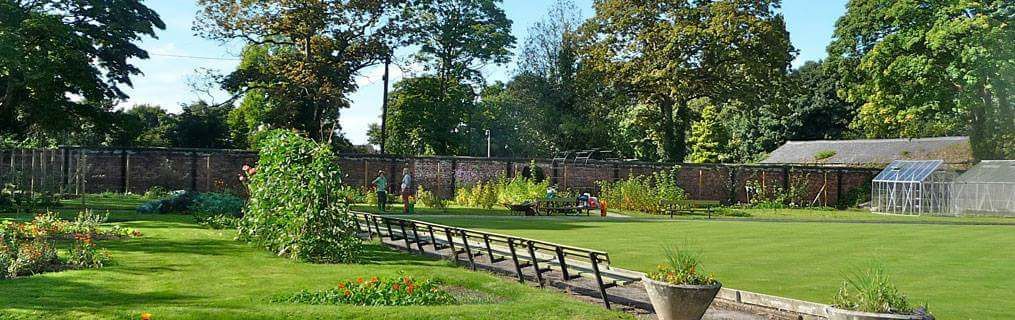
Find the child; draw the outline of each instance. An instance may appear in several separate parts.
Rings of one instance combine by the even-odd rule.
[[[376,192],[378,209],[382,212],[386,212],[386,203],[387,197],[386,192],[387,184],[386,177],[383,170],[377,172],[377,177],[371,182],[375,187]]]

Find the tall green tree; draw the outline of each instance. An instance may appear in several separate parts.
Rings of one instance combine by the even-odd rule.
[[[841,139],[848,133],[850,123],[854,116],[854,109],[852,105],[843,100],[837,95],[838,85],[838,76],[834,73],[834,69],[822,62],[808,61],[798,68],[792,71],[790,75],[791,95],[789,105],[791,114],[785,118],[788,132],[786,138],[792,140]]]
[[[274,103],[277,111],[282,113],[279,128],[299,129],[318,141],[334,142],[342,139],[339,123],[340,110],[349,106],[348,95],[357,89],[356,78],[363,69],[382,61],[390,50],[387,44],[393,41],[391,16],[399,6],[398,1],[378,0],[337,0],[303,1],[271,0],[260,1],[198,0],[199,13],[194,29],[206,38],[224,41],[242,41],[251,46],[244,52],[244,62],[222,81],[223,87],[239,97],[253,90],[258,90]]]
[[[111,112],[111,104],[84,102],[126,99],[127,95],[120,89],[121,85],[131,85],[130,77],[140,73],[139,69],[131,63],[130,59],[148,59],[148,53],[136,45],[143,36],[155,37],[155,30],[166,28],[157,14],[137,0],[105,1],[77,0],[62,0],[0,1],[0,133],[22,136],[39,135],[62,139],[75,132],[83,121],[93,123]]]
[[[597,14],[583,26],[590,63],[594,68],[607,74],[607,84],[636,97],[640,104],[658,107],[659,134],[655,142],[661,146],[663,161],[683,161],[687,150],[686,134],[695,115],[688,105],[691,100],[708,97],[720,105],[735,99],[750,107],[762,106],[774,90],[771,83],[781,81],[786,75],[793,52],[782,16],[778,12],[780,0],[738,0],[704,1],[662,0],[646,1],[598,0],[593,3]]]
[[[501,64],[508,63],[515,40],[511,33],[511,23],[500,6],[501,0],[412,0],[406,5],[401,16],[401,28],[405,35],[404,44],[418,46],[419,49],[414,58],[440,79],[450,84],[462,81],[471,81],[479,83],[483,80],[479,68],[490,63]]]
[[[133,106],[124,112],[124,119],[126,131],[130,141],[123,145],[149,147],[168,147],[172,146],[172,130],[176,124],[176,118],[160,106],[156,105],[143,104]]]
[[[391,93],[386,130],[386,152],[401,155],[452,155],[463,154],[467,147],[464,118],[474,107],[474,96],[471,86],[460,84],[451,86],[438,77],[418,77],[405,79],[395,84],[394,89]]]
[[[1015,112],[1011,102],[1015,95],[1015,40],[1015,2],[1003,0],[921,1],[850,0],[846,14],[837,22],[832,44],[828,47],[830,64],[835,67],[842,85],[840,95],[849,102],[861,105],[858,114],[851,126],[871,138],[928,136],[966,134],[970,136],[975,156],[980,159],[1015,158]]]
[[[210,105],[203,101],[199,101],[183,107],[182,113],[178,115],[170,134],[171,139],[174,147],[207,148],[234,148],[230,138],[227,117],[231,109],[231,105]]]

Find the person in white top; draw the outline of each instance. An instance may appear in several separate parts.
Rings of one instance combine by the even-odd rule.
[[[409,198],[415,195],[415,189],[414,180],[409,169],[410,168],[403,168],[403,176],[401,186],[401,192],[403,203],[403,214],[408,214],[409,202]]]

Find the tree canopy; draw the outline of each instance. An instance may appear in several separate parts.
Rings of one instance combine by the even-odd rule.
[[[102,126],[113,104],[103,101],[124,99],[128,96],[121,89],[122,85],[131,86],[131,77],[142,72],[128,60],[148,58],[148,53],[136,44],[144,36],[155,37],[156,30],[165,28],[165,24],[155,12],[136,0],[106,1],[71,0],[39,0],[35,1],[0,1],[0,105],[0,132],[20,136],[39,136],[64,139],[74,131],[84,126]]]
[[[678,0],[643,1],[597,0],[594,4],[597,13],[583,27],[588,62],[596,69],[608,74],[604,82],[632,95],[642,104],[658,107],[658,124],[651,127],[659,133],[653,135],[660,146],[662,160],[683,161],[686,151],[686,133],[695,114],[687,105],[692,99],[709,98],[721,104],[735,99],[752,108],[765,103],[771,92],[786,75],[793,52],[782,16],[777,11],[781,2],[777,0],[684,1]]]
[[[1011,85],[1015,80],[1015,26],[1011,23],[1015,15],[1015,3],[1003,0],[961,1],[920,1],[850,0],[846,13],[837,23],[833,42],[829,47],[829,60],[839,75],[840,93],[848,102],[860,105],[858,114],[851,126],[865,136],[873,138],[898,137],[912,137],[969,134],[975,157],[983,159],[1015,157],[1015,113],[1011,104],[1015,91]]]

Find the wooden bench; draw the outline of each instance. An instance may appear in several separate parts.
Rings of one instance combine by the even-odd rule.
[[[541,213],[546,215],[550,215],[554,213],[559,213],[567,215],[580,215],[583,210],[586,215],[590,215],[590,209],[586,206],[580,206],[577,200],[568,198],[557,198],[553,199],[546,199],[537,201],[536,209],[537,213]]]
[[[690,200],[672,201],[662,200],[660,203],[660,208],[664,214],[668,214],[672,219],[674,215],[689,214],[687,215],[706,214],[710,220],[716,208],[721,206],[720,201],[710,200]]]

